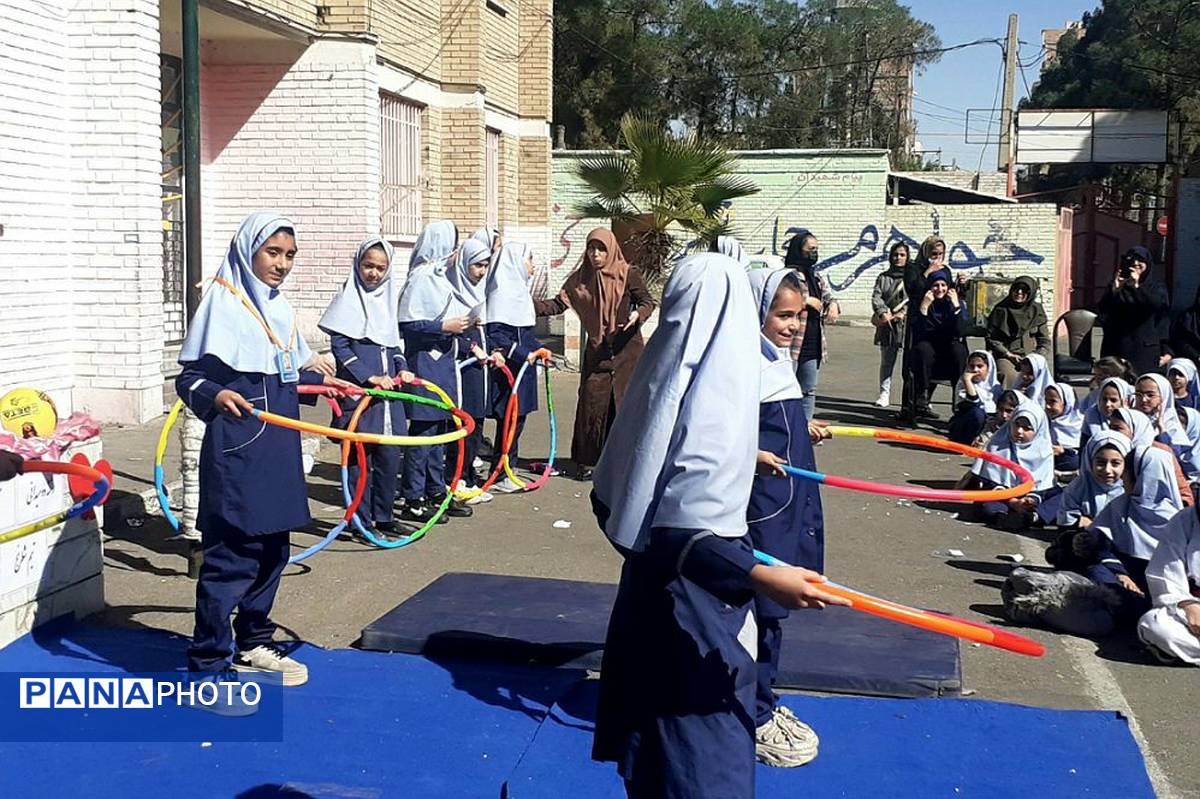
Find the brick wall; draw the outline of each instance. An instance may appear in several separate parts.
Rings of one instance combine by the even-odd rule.
[[[469,85],[482,84],[482,69],[481,56],[482,52],[483,14],[488,13],[482,0],[475,2],[443,2],[442,10],[441,42],[444,46],[441,53],[441,79],[443,83]]]
[[[78,0],[72,3],[67,29],[68,137],[74,242],[70,285],[75,340],[73,404],[103,419],[142,422],[161,412],[162,308],[160,81],[158,3],[153,0]]]
[[[519,81],[521,88],[519,100],[519,112],[521,116],[549,119],[552,113],[552,56],[553,34],[552,0],[521,0]]]
[[[443,33],[443,23],[452,27],[471,3],[445,2],[438,0],[373,0],[368,4],[370,15],[369,30],[379,37],[379,56],[407,71],[434,81],[442,79]],[[452,17],[443,18],[452,11],[456,12]]]
[[[447,108],[442,110],[442,198],[440,218],[450,218],[462,230],[475,230],[485,223],[485,131],[482,112],[472,108]]]
[[[485,8],[482,12],[481,71],[481,83],[486,87],[488,103],[513,114],[518,110],[518,57],[520,53],[519,31],[521,18],[525,12],[523,6],[514,0],[503,5],[509,10],[507,14],[502,15],[483,2],[478,3]]]
[[[318,5],[348,5],[350,3],[325,0],[318,2],[311,0],[242,0],[244,5],[254,10],[264,12],[269,16],[282,17],[299,23],[310,28],[315,28],[319,25],[316,10]]]
[[[881,151],[772,151],[740,154],[740,173],[754,181],[762,191],[733,203],[730,215],[738,234],[750,253],[784,253],[793,229],[806,228],[818,235],[824,272],[835,286],[845,313],[854,316],[869,316],[869,299],[875,276],[886,266],[886,248],[899,237],[919,242],[936,229],[948,241],[952,265],[961,270],[1007,275],[1030,274],[1043,279],[1042,300],[1048,309],[1053,307],[1053,288],[1056,265],[1057,208],[1052,204],[1009,204],[893,206],[886,205],[887,155]],[[557,282],[579,263],[585,234],[594,227],[608,227],[608,220],[579,219],[572,209],[589,194],[574,174],[574,167],[585,154],[573,152],[554,153],[550,225],[554,239],[551,258],[551,283]]]
[[[61,32],[67,25],[67,0],[31,4],[14,0],[0,0],[0,103],[0,222],[4,227],[0,242],[0,394],[19,385],[33,385],[49,392],[61,412],[71,410],[73,343],[70,284],[73,221],[69,204],[68,142],[62,134],[67,127],[67,46]]]
[[[371,45],[317,40],[295,63],[272,65],[205,64],[202,84],[204,188],[208,200],[204,221],[204,275],[211,275],[219,266],[232,235],[245,215],[259,209],[277,209],[296,222],[299,250],[296,266],[284,289],[299,313],[302,332],[312,342],[326,346],[325,336],[316,329],[316,322],[347,275],[359,242],[379,229],[379,129],[378,78],[374,49]]]

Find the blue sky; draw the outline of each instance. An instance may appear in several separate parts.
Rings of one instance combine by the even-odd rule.
[[[948,165],[955,158],[961,168],[976,170],[983,152],[982,168],[995,170],[997,128],[992,126],[989,146],[963,143],[964,129],[967,125],[966,110],[998,107],[1000,102],[997,90],[1002,61],[1001,48],[990,43],[943,54],[940,60],[917,77],[914,110],[918,128],[918,139],[924,149],[942,149],[941,161]],[[1057,28],[1099,5],[1101,0],[901,0],[917,18],[933,24],[945,47],[981,38],[1002,38],[1006,35],[1008,14],[1016,13],[1019,17],[1020,60],[1028,64],[1040,53],[1042,28]],[[988,127],[988,114],[974,111],[970,115],[971,141],[983,141]],[[1033,86],[1040,69],[1039,63],[1024,70],[1028,83]],[[1027,94],[1019,72],[1016,82],[1017,102]]]

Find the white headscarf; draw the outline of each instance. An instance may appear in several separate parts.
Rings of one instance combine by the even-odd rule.
[[[1200,512],[1193,508],[1186,508],[1173,516],[1163,531],[1146,571],[1146,579],[1154,607],[1166,607],[1175,606],[1182,601],[1195,598],[1189,583],[1200,583]]]
[[[1151,423],[1156,423],[1170,445],[1181,448],[1190,446],[1192,442],[1188,438],[1179,421],[1177,414],[1173,389],[1166,378],[1162,375],[1155,373],[1149,373],[1139,376],[1138,383],[1145,379],[1151,379],[1156,385],[1161,397],[1161,404],[1157,415],[1151,418]]]
[[[392,270],[393,246],[379,236],[361,242],[354,258],[350,275],[319,321],[318,327],[329,335],[340,334],[356,340],[365,339],[383,347],[399,347],[398,308],[400,285]],[[376,246],[382,247],[388,262],[388,267],[379,285],[371,290],[366,289],[360,278],[359,267],[368,250]]]
[[[1148,416],[1140,411],[1130,408],[1120,408],[1115,411],[1130,429],[1132,446],[1135,450],[1152,445],[1155,440],[1155,433],[1153,425]]]
[[[705,252],[678,260],[664,289],[660,321],[636,367],[593,477],[595,496],[610,512],[604,532],[616,545],[627,550],[642,551],[652,527],[672,527],[710,531],[722,537],[739,537],[747,531],[746,512],[753,480],[757,447],[759,362],[754,353],[759,325],[745,271],[728,256]]]
[[[1062,527],[1076,524],[1082,516],[1094,520],[1109,503],[1125,493],[1124,485],[1120,478],[1113,486],[1106,485],[1097,480],[1093,472],[1093,461],[1101,449],[1112,448],[1121,454],[1123,458],[1128,458],[1132,447],[1131,442],[1123,435],[1111,430],[1101,430],[1089,439],[1082,454],[1079,473],[1073,481],[1064,489],[1057,521]]]
[[[473,236],[462,244],[454,268],[448,270],[448,279],[462,302],[473,308],[484,302],[485,298],[486,272],[483,278],[473,283],[470,279],[468,267],[472,264],[486,260],[490,261],[492,257],[490,246]]]
[[[1190,407],[1179,408],[1186,415],[1187,421],[1184,430],[1191,443],[1182,449],[1179,460],[1185,474],[1190,481],[1200,479],[1200,411]]]
[[[279,374],[277,359],[278,350],[260,323],[233,292],[215,281],[203,297],[190,326],[178,358],[179,363],[195,362],[207,355],[212,355],[234,370],[245,373]],[[254,276],[251,268],[254,255],[270,237],[285,229],[295,232],[295,223],[275,212],[257,212],[245,218],[234,235],[217,276],[231,285],[255,307],[284,347],[290,346],[296,323],[294,310],[279,290],[271,288]],[[304,366],[311,358],[313,353],[297,330],[292,354],[294,367]]]
[[[1173,456],[1168,452],[1149,446],[1134,450],[1132,458],[1127,461],[1127,471],[1132,463],[1134,480],[1133,490],[1109,503],[1095,519],[1094,526],[1109,538],[1120,553],[1144,560],[1150,559],[1167,524],[1183,507],[1176,480]]]
[[[458,296],[447,275],[448,264],[444,259],[427,263],[421,268],[410,272],[400,297],[398,318],[400,323],[430,320],[438,320],[466,314],[470,309]]]
[[[803,398],[803,393],[796,376],[794,365],[789,351],[783,351],[760,333],[760,352],[761,356],[760,399],[761,403]],[[779,287],[789,275],[795,275],[794,270],[785,268],[769,269],[751,269],[748,274],[753,298],[757,309],[760,324],[764,324]]]
[[[1082,430],[1089,438],[1100,431],[1108,428],[1108,417],[1103,414],[1101,407],[1102,393],[1107,387],[1112,386],[1116,389],[1121,397],[1121,407],[1128,407],[1133,390],[1129,383],[1118,377],[1110,377],[1103,380],[1097,389],[1090,394],[1091,403],[1084,413],[1083,425]]]
[[[448,260],[457,247],[458,232],[456,226],[448,220],[439,220],[426,225],[417,238],[410,256],[409,267],[410,274],[420,266],[425,264]]]
[[[1032,373],[1032,379],[1029,385],[1021,389],[1029,398],[1039,405],[1043,405],[1045,388],[1052,384],[1052,377],[1046,359],[1038,353],[1026,355],[1023,359],[1031,365]]]
[[[1054,487],[1054,454],[1049,432],[1049,424],[1043,409],[1029,400],[1021,403],[1004,426],[1000,427],[986,445],[986,450],[1010,459],[1027,469],[1033,476],[1035,484],[1034,490],[1040,491]],[[972,468],[974,473],[998,486],[1011,487],[1019,484],[1019,479],[1011,470],[981,458],[976,460]],[[1034,431],[1033,439],[1024,443],[1019,443],[1012,438],[1012,430],[1017,420],[1023,418],[1030,422]]]
[[[718,236],[716,242],[716,251],[733,259],[741,266],[745,269],[749,264],[749,259],[746,254],[743,246],[737,238],[730,236]]]
[[[1084,414],[1079,413],[1077,405],[1077,397],[1072,386],[1066,383],[1061,382],[1052,384],[1047,388],[1052,388],[1063,398],[1064,410],[1060,416],[1049,420],[1052,443],[1067,449],[1079,449]]]
[[[525,264],[529,252],[527,246],[519,242],[511,241],[505,243],[494,260],[486,277],[486,318],[488,322],[501,323],[520,328],[532,326],[537,320],[530,287],[531,278]]]
[[[1003,391],[1003,387],[999,382],[996,363],[994,357],[989,351],[981,349],[972,351],[968,355],[968,360],[972,357],[979,357],[984,358],[988,366],[988,375],[982,382],[974,384],[978,401],[984,411],[989,415],[995,413],[998,400]],[[968,400],[963,379],[960,377],[956,386],[956,396],[961,400]]]
[[[1200,374],[1194,361],[1186,358],[1175,358],[1167,363],[1167,374],[1169,378],[1171,371],[1178,371],[1187,379],[1188,390],[1187,398],[1182,399],[1176,398],[1176,405],[1200,409]]]
[[[496,240],[500,235],[498,229],[485,227],[475,231],[470,238],[485,245],[490,252],[494,248]]]

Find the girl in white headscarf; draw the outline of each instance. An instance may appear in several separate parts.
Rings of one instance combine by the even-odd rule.
[[[1131,408],[1118,408],[1109,419],[1110,429],[1121,433],[1131,440],[1134,451],[1147,446],[1152,446],[1170,456],[1176,480],[1176,485],[1184,504],[1190,507],[1194,502],[1194,494],[1175,452],[1169,445],[1155,439],[1153,424],[1145,414]]]
[[[803,394],[793,368],[789,349],[805,307],[805,289],[794,269],[761,269],[749,271],[752,295],[761,325],[759,339],[761,362],[758,425],[758,465],[746,515],[753,547],[794,565],[821,572],[824,561],[824,523],[818,482],[793,479],[781,471],[784,465],[816,471],[813,441],[829,437],[827,432],[808,421],[802,401]],[[779,705],[773,689],[783,642],[782,620],[788,616],[787,608],[760,594],[754,603],[758,629],[758,674],[755,706],[756,750],[760,760],[772,766],[791,767],[803,765],[816,757],[818,746],[817,734],[786,708]]]
[[[1150,373],[1140,376],[1135,385],[1135,400],[1138,410],[1147,415],[1154,426],[1155,432],[1155,439],[1169,445],[1179,456],[1183,449],[1191,444],[1179,421],[1175,408],[1175,399],[1173,390],[1167,378],[1159,374]]]
[[[527,416],[538,409],[537,373],[534,364],[538,361],[549,363],[551,353],[534,336],[535,311],[530,284],[534,269],[533,254],[524,243],[509,241],[504,244],[494,259],[486,279],[485,292],[486,337],[493,361],[499,365],[509,362],[510,371],[516,376],[521,365],[527,362],[529,366],[515,388],[518,398],[519,415],[515,434],[509,450],[509,463],[516,467],[519,441]],[[497,421],[497,437],[492,466],[494,470],[502,451],[500,439],[503,432],[503,421],[509,397],[513,389],[498,368],[491,371],[489,388],[490,416]],[[521,489],[508,477],[494,485],[493,492],[511,493]]]
[[[1042,408],[1027,399],[1018,392],[1006,391],[1001,398],[1013,395],[1022,398],[1006,424],[998,429],[986,446],[986,450],[1000,455],[1026,468],[1034,478],[1034,491],[1022,497],[1004,502],[983,502],[979,509],[982,520],[1008,530],[1023,530],[1038,521],[1045,523],[1055,518],[1062,491],[1055,483],[1053,463],[1053,446],[1050,438],[1049,423]],[[971,471],[977,476],[976,486],[985,489],[1016,486],[1021,480],[1009,469],[981,458],[975,461]]]
[[[256,409],[296,418],[299,413],[298,384],[318,384],[349,387],[344,381],[302,368],[312,353],[299,331],[294,311],[280,289],[292,269],[297,249],[295,224],[277,213],[260,211],[243,220],[211,285],[197,310],[178,358],[182,368],[175,384],[178,396],[207,424],[199,462],[201,488],[197,528],[202,531],[205,557],[196,588],[196,626],[187,662],[190,671],[219,672],[234,668],[282,673],[285,686],[305,683],[307,668],[277,649],[272,641],[275,627],[269,618],[280,576],[288,560],[290,531],[311,524],[298,432],[258,421],[251,413]],[[238,609],[236,641],[229,621]]]
[[[966,370],[957,383],[955,392],[957,400],[954,414],[949,423],[948,438],[958,443],[971,445],[986,426],[988,417],[996,412],[997,401],[1004,390],[998,379],[996,362],[992,354],[986,350],[976,350],[969,353],[966,362]]]
[[[1132,445],[1128,438],[1117,432],[1107,429],[1095,434],[1084,449],[1084,457],[1077,477],[1065,488],[1059,510],[1057,522],[1060,527],[1089,527],[1100,511],[1112,501],[1125,493],[1122,478],[1125,460],[1130,454]]]
[[[1020,379],[1019,390],[1036,403],[1042,405],[1045,389],[1052,384],[1052,376],[1047,361],[1042,355],[1034,353],[1024,357],[1019,361]]]
[[[745,271],[727,256],[705,253],[677,262],[664,289],[661,321],[638,364],[594,474],[593,506],[602,530],[626,560],[603,654],[593,759],[616,762],[630,795],[747,799],[754,797],[754,679],[757,635],[751,601],[757,589],[790,609],[833,601],[811,581],[820,577],[803,569],[757,565],[748,540],[746,514],[754,476],[759,400],[758,323]]]
[[[478,324],[467,329],[460,338],[459,353],[460,357],[457,401],[460,407],[475,419],[475,431],[466,439],[462,482],[466,488],[473,488],[479,485],[479,477],[474,464],[483,434],[483,422],[490,410],[491,391],[488,348],[484,325]],[[488,244],[478,236],[481,230],[462,244],[455,266],[448,273],[449,280],[462,304],[470,309],[467,316],[483,321],[485,310],[485,280],[492,258],[492,252]],[[468,506],[493,500],[491,492],[481,492],[466,500]],[[447,468],[453,462],[448,449]]]
[[[1134,395],[1132,385],[1118,377],[1103,378],[1096,390],[1089,395],[1091,402],[1085,411],[1080,435],[1081,447],[1086,445],[1091,436],[1109,427],[1109,419],[1116,410],[1128,407]]]
[[[1187,358],[1173,358],[1167,365],[1167,377],[1174,394],[1176,406],[1200,409],[1200,375],[1195,362]]]
[[[1080,469],[1081,432],[1083,423],[1083,414],[1079,411],[1077,397],[1072,386],[1066,383],[1053,383],[1044,390],[1044,406],[1050,425],[1050,430],[1055,456],[1055,471],[1063,473],[1073,473]]]
[[[415,242],[409,260],[409,278],[420,267],[427,264],[439,264],[445,268],[458,246],[458,229],[450,220],[439,220],[426,225]]]
[[[1188,509],[1175,515],[1165,529],[1146,569],[1146,579],[1153,607],[1138,622],[1138,637],[1162,660],[1181,660],[1192,665],[1200,665],[1200,521],[1195,510]]]
[[[350,275],[319,321],[319,328],[329,335],[339,377],[362,387],[395,390],[398,383],[409,383],[414,378],[401,351],[398,322],[399,282],[392,267],[393,247],[386,240],[376,236],[361,243],[354,258]],[[400,448],[391,446],[364,445],[370,476],[359,510],[364,526],[387,536],[396,534],[393,512],[402,455]],[[404,406],[400,401],[374,400],[359,418],[357,431],[387,435],[407,435],[407,424]],[[342,414],[335,421],[336,426],[345,427],[358,403],[358,398],[347,397],[341,400]],[[356,460],[349,468],[349,484],[356,484],[359,466]]]

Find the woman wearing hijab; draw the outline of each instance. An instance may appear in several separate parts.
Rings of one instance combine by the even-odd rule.
[[[640,327],[654,311],[656,304],[646,287],[640,270],[627,262],[614,235],[608,229],[598,228],[588,234],[584,254],[577,269],[567,277],[557,297],[533,302],[538,316],[551,316],[563,313],[569,308],[575,311],[587,335],[582,361],[580,382],[570,456],[581,479],[586,479],[599,458],[614,417],[619,409],[644,345]]]
[[[483,422],[491,408],[491,392],[488,348],[484,326],[476,324],[469,327],[459,338],[458,390],[457,404],[475,419],[475,431],[466,439],[462,483],[468,489],[478,487],[479,479],[474,463],[483,434]],[[485,280],[492,258],[490,246],[476,234],[462,244],[454,267],[447,272],[458,304],[469,309],[468,318],[480,319],[485,311]],[[456,445],[450,444],[446,451],[447,483],[452,479]],[[481,492],[466,499],[466,504],[473,505],[491,501],[494,497],[488,492]]]
[[[819,257],[819,243],[815,235],[806,230],[801,230],[789,241],[785,262],[786,266],[797,271],[803,279],[808,294],[804,315],[790,351],[796,364],[798,378],[804,394],[803,402],[806,415],[811,421],[814,417],[819,368],[828,355],[824,323],[835,323],[840,313],[840,308],[829,287],[826,279],[815,270]]]
[[[311,358],[311,351],[298,330],[295,313],[280,289],[293,266],[297,248],[294,223],[275,212],[259,212],[249,216],[240,224],[213,283],[201,301],[178,358],[183,369],[176,380],[176,393],[206,425],[199,463],[201,488],[197,528],[202,531],[204,559],[196,587],[195,633],[188,654],[188,670],[222,674],[221,680],[238,680],[229,670],[281,673],[284,685],[301,685],[307,680],[307,669],[273,643],[275,625],[269,617],[289,549],[289,531],[310,524],[299,433],[262,422],[250,415],[255,408],[295,418],[299,412],[298,384],[349,386],[346,382],[299,367]],[[245,707],[221,706],[227,713],[252,712]]]
[[[1200,665],[1200,518],[1195,511],[1188,510],[1175,515],[1163,532],[1146,569],[1145,575],[1153,607],[1138,622],[1138,636],[1157,657],[1168,662],[1179,660],[1192,665]]]
[[[1101,356],[1118,356],[1127,359],[1138,373],[1150,372],[1160,367],[1168,357],[1164,352],[1164,344],[1168,334],[1169,297],[1166,287],[1153,278],[1149,271],[1152,261],[1148,249],[1139,246],[1131,248],[1123,255],[1111,285],[1100,301],[1098,322],[1105,330],[1101,350]]]
[[[908,298],[903,360],[902,365],[903,388],[900,413],[898,420],[901,425],[912,425],[916,423],[916,407],[921,406],[928,407],[932,382],[927,387],[923,399],[919,402],[914,390],[913,362],[912,362],[914,322],[920,314],[920,298],[924,295],[935,276],[940,274],[948,286],[953,285],[953,276],[946,262],[946,245],[938,235],[931,235],[921,244],[916,258],[910,261],[904,276],[905,291]]]
[[[966,309],[954,289],[950,287],[943,273],[939,271],[928,281],[919,301],[917,313],[909,322],[911,327],[909,361],[912,374],[914,407],[909,409],[913,418],[937,419],[929,405],[936,370],[955,379],[964,373],[967,359],[967,350],[964,337],[967,322]]]
[[[824,524],[818,483],[792,479],[781,471],[784,465],[816,471],[813,441],[829,435],[810,423],[804,413],[801,390],[792,367],[789,347],[803,313],[807,294],[796,272],[786,269],[756,269],[749,272],[752,295],[761,325],[759,340],[761,360],[757,469],[747,511],[750,539],[755,548],[791,564],[821,572],[824,560]],[[788,616],[787,608],[761,594],[755,598],[755,615],[758,626],[758,656],[755,725],[756,752],[760,761],[776,767],[797,767],[809,762],[817,756],[818,740],[816,733],[779,702],[773,689],[783,642],[782,620]]]
[[[1175,482],[1170,455],[1154,447],[1135,448],[1127,460],[1124,475],[1126,493],[1109,503],[1099,514],[1090,528],[1077,534],[1073,547],[1074,554],[1089,564],[1084,573],[1096,583],[1112,588],[1120,600],[1115,614],[1118,625],[1131,623],[1149,608],[1146,579],[1146,567],[1168,524],[1184,507]]]
[[[1050,354],[1050,338],[1047,331],[1047,317],[1041,304],[1037,301],[1038,283],[1034,277],[1022,276],[1012,282],[1008,296],[993,308],[987,319],[986,347],[995,357],[1000,370],[1000,376],[1005,387],[1014,387],[1020,361],[1025,357],[1035,353],[1045,358]]]
[[[397,384],[411,382],[413,377],[401,352],[398,319],[399,283],[392,268],[393,247],[386,240],[376,237],[363,241],[355,255],[350,275],[319,321],[318,327],[330,336],[331,350],[336,361],[338,377],[361,387],[394,390]],[[367,444],[364,448],[370,477],[360,505],[364,526],[387,536],[396,534],[393,511],[402,456],[400,447]],[[388,435],[407,435],[405,408],[400,401],[373,401],[360,418],[356,429],[361,432]],[[334,424],[345,428],[358,402],[358,398],[346,397],[340,400],[342,413]],[[356,484],[360,464],[356,460],[349,468],[349,483]]]
[[[888,268],[876,277],[872,295],[872,321],[875,327],[874,344],[880,348],[879,393],[874,403],[877,407],[886,408],[890,403],[890,390],[895,363],[904,340],[906,309],[908,301],[904,280],[911,254],[908,245],[901,240],[890,247]]]
[[[515,377],[523,361],[531,364],[516,387],[519,411],[515,432],[508,454],[510,464],[516,468],[520,439],[527,415],[538,409],[536,360],[549,361],[550,353],[532,334],[536,316],[529,285],[534,269],[533,256],[525,244],[511,241],[503,245],[487,275],[485,287],[486,304],[484,333],[494,362],[501,366],[511,360],[510,369]],[[502,453],[500,438],[503,434],[503,420],[512,388],[501,371],[491,370],[489,388],[491,417],[497,421],[497,444],[494,448],[492,468],[496,468]],[[508,477],[494,485],[493,492],[512,493],[521,489]]]
[[[836,602],[811,581],[824,578],[802,568],[765,567],[756,562],[747,536],[746,514],[754,477],[759,395],[745,389],[759,382],[758,324],[745,271],[725,255],[702,253],[677,262],[664,289],[662,319],[635,371],[595,473],[592,502],[600,527],[625,561],[604,649],[593,751],[594,759],[614,762],[630,796],[667,796],[694,799],[753,799],[755,758],[754,715],[756,629],[752,603],[755,590],[792,609]]]
[[[448,240],[442,237],[438,247],[430,251],[446,253],[412,268],[400,297],[398,319],[408,366],[415,376],[433,383],[448,392],[456,392],[462,336],[479,322],[470,316],[471,310],[455,291],[448,277],[449,255],[445,250]],[[401,518],[405,521],[422,525],[429,521],[444,499],[447,491],[445,475],[445,448],[439,445],[409,447],[405,454],[401,479],[401,492],[405,505]],[[447,413],[435,407],[417,403],[408,408],[410,436],[434,436],[446,431],[449,423]],[[468,517],[472,515],[472,509],[453,499],[438,523],[446,523],[446,516]],[[412,387],[409,393],[436,399],[436,395],[424,388]],[[422,236],[432,230],[428,226]]]

